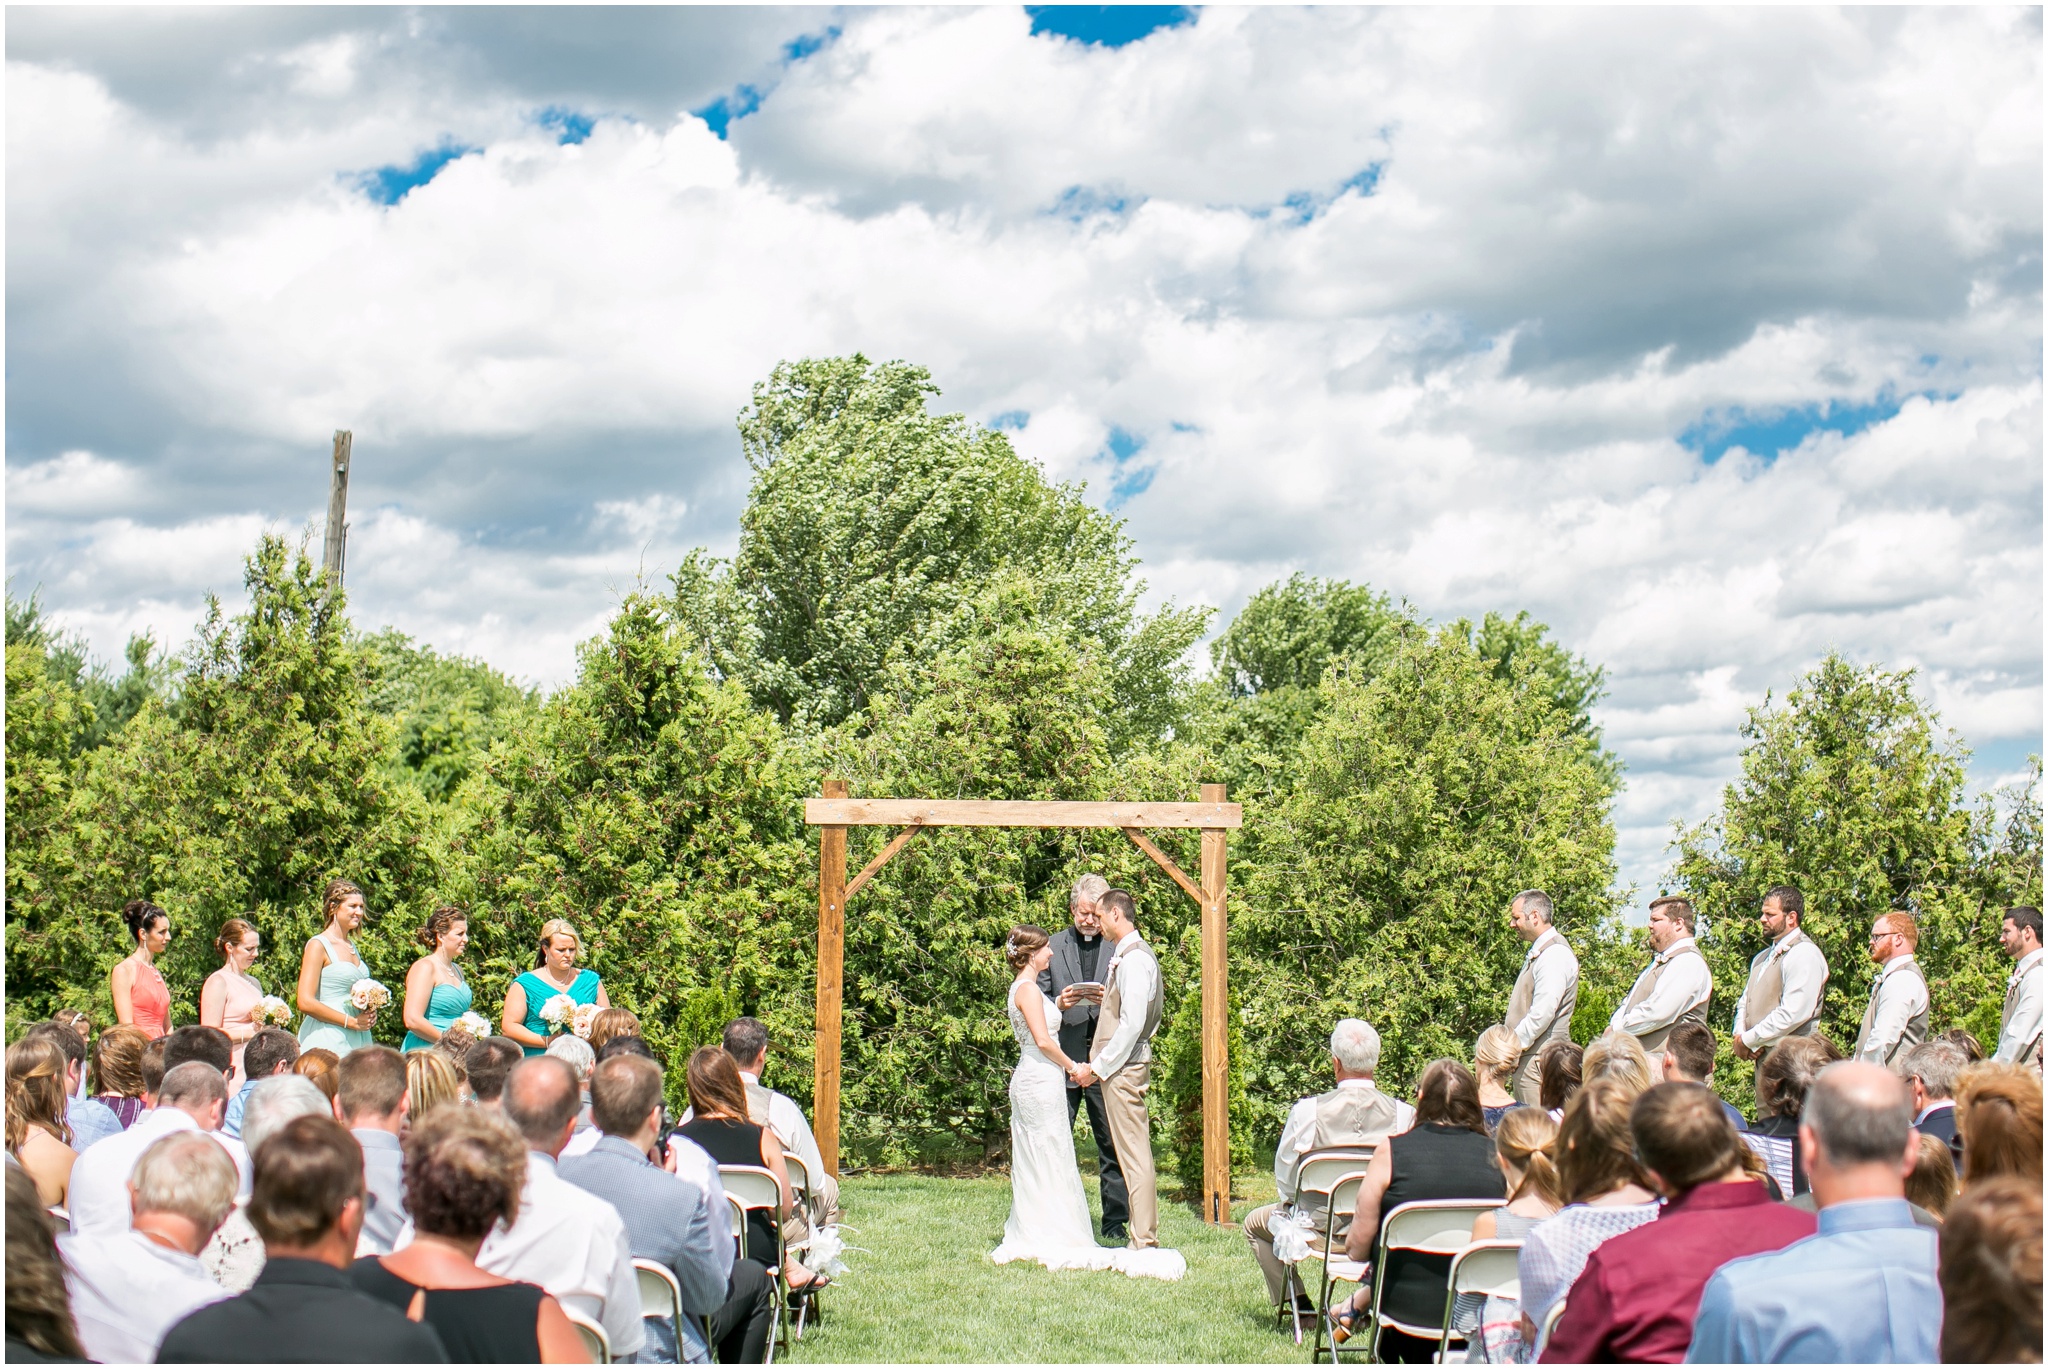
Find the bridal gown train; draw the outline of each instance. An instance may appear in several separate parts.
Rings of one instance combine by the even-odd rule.
[[[1008,1014],[1021,1054],[1010,1081],[1012,1203],[1001,1244],[990,1256],[996,1264],[1029,1259],[1052,1269],[1114,1269],[1130,1275],[1175,1280],[1185,1273],[1185,1261],[1178,1251],[1162,1249],[1135,1250],[1097,1246],[1074,1149],[1064,1070],[1036,1047],[1017,1002],[1020,989],[1039,992],[1030,980],[1017,980],[1010,991]],[[1040,994],[1046,1023],[1059,1021],[1055,1001]]]

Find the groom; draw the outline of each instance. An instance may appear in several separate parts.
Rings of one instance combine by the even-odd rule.
[[[1115,948],[1103,977],[1106,987],[1090,1060],[1072,1071],[1073,1083],[1084,1089],[1100,1079],[1103,1103],[1128,1195],[1130,1249],[1157,1248],[1158,1205],[1146,1097],[1149,1086],[1151,1042],[1161,1019],[1162,983],[1157,958],[1137,932],[1135,903],[1128,892],[1112,889],[1101,896],[1098,905],[1102,929]]]

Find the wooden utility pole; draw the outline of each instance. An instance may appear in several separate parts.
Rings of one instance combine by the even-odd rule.
[[[351,430],[338,430],[334,433],[329,496],[323,545],[323,566],[330,595],[341,587],[344,569],[347,528],[345,513],[352,444]]]

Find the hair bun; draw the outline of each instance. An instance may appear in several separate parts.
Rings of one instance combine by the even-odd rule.
[[[146,900],[132,900],[121,909],[120,915],[132,939],[139,940],[141,933],[160,916],[167,919],[168,915],[161,907]]]

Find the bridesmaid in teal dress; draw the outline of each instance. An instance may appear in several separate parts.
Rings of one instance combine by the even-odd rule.
[[[370,976],[351,939],[364,920],[365,906],[361,888],[348,880],[330,880],[322,897],[327,921],[322,932],[306,943],[296,993],[296,1004],[303,1016],[299,1034],[302,1051],[318,1047],[332,1050],[338,1057],[371,1043],[376,1010],[356,1010],[350,996],[355,983]]]
[[[416,960],[406,975],[402,1014],[408,1030],[401,1049],[406,1052],[428,1049],[472,1006],[473,994],[460,967],[454,963],[467,946],[467,920],[465,911],[448,905],[437,908],[417,935],[417,941],[430,948],[430,953]]]
[[[588,969],[578,971],[574,964],[580,952],[580,939],[570,923],[555,918],[541,928],[540,953],[535,969],[519,975],[508,991],[501,1017],[501,1033],[523,1045],[527,1056],[543,1055],[550,1040],[559,1033],[543,1020],[539,1013],[547,1001],[559,994],[567,994],[575,1003],[611,1007],[599,975]]]

